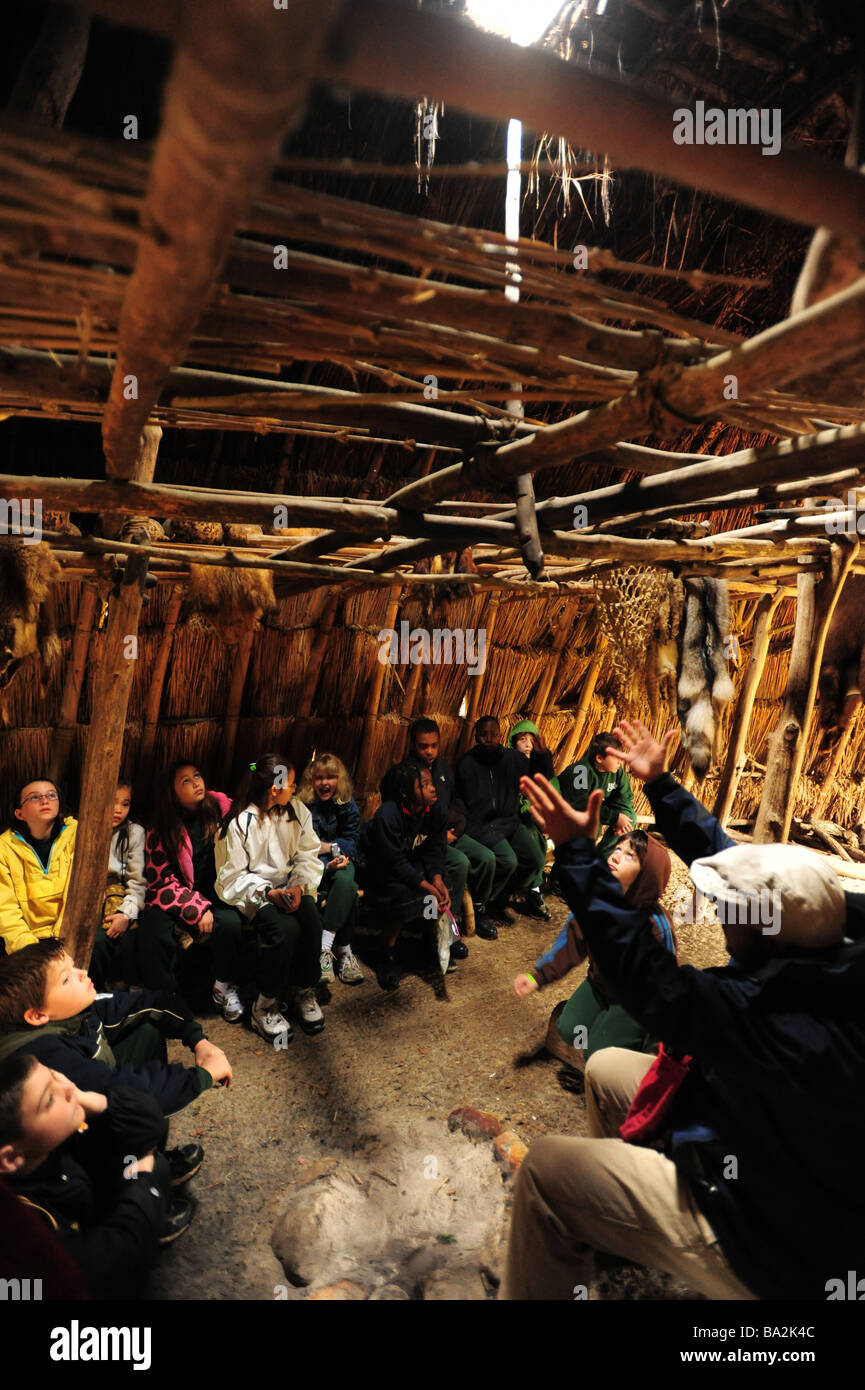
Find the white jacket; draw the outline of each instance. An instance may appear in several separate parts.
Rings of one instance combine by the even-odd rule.
[[[146,886],[144,870],[145,842],[145,832],[142,826],[129,821],[126,851],[122,859],[118,852],[118,839],[121,827],[113,834],[110,847],[108,873],[120,879],[126,894],[118,910],[124,914],[132,921],[136,921],[144,906]]]
[[[272,888],[299,887],[314,897],[323,872],[320,841],[313,828],[310,810],[296,797],[289,803],[297,819],[282,815],[262,815],[255,805],[248,806],[231,821],[224,837],[218,835],[215,841],[216,891],[222,901],[237,908],[250,920],[267,902],[267,894]]]

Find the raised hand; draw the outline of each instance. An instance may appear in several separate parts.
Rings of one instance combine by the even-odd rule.
[[[538,989],[537,982],[531,977],[525,974],[519,974],[514,981],[514,990],[517,997],[522,998],[527,996]]]
[[[622,720],[613,731],[622,743],[622,752],[617,754],[627,763],[630,773],[643,782],[652,781],[666,771],[673,743],[678,736],[678,730],[672,729],[667,731],[659,743],[644,725],[637,720],[632,723]],[[614,749],[607,750],[616,753]]]
[[[594,842],[598,833],[603,793],[599,788],[590,794],[585,812],[575,811],[546,778],[539,774],[532,778],[523,776],[519,785],[529,801],[532,815],[535,821],[557,846],[577,837],[589,838]]]

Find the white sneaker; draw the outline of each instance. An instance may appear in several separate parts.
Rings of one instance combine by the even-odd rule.
[[[220,1010],[225,1021],[229,1023],[236,1023],[240,1021],[244,1013],[244,1009],[238,993],[234,985],[228,982],[214,981],[212,993],[212,1000],[215,1006]]]
[[[344,983],[351,985],[361,983],[364,977],[357,961],[350,948],[340,954],[337,972],[340,980]]]
[[[250,1022],[254,1031],[277,1048],[282,1049],[293,1036],[291,1025],[279,1010],[276,1000],[270,1003],[261,1004],[258,998],[252,1008]]]
[[[326,948],[321,950],[320,963],[321,974],[320,979],[320,983],[334,984],[335,980],[333,951]]]
[[[323,1014],[316,1001],[314,989],[310,987],[305,989],[295,989],[293,992],[295,1008],[298,1020],[305,1033],[312,1035],[320,1033],[324,1028],[325,1022]]]

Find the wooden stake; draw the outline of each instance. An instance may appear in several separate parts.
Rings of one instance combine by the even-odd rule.
[[[376,659],[368,699],[368,710],[364,720],[361,742],[361,747],[354,779],[356,792],[365,796],[369,789],[367,784],[373,771],[371,767],[372,737],[378,716],[387,664]],[[402,587],[391,587],[390,598],[382,628],[395,629]]]
[[[151,768],[163,689],[174,638],[183,599],[183,587],[175,584],[170,594],[159,648],[147,695],[141,743],[139,747],[138,765],[139,773],[146,773]]]
[[[842,587],[859,549],[859,540],[854,537],[842,537],[832,543],[830,562],[818,584],[812,574],[800,575],[797,590],[797,611],[786,696],[782,714],[770,738],[764,787],[753,836],[755,842],[787,842],[796,792],[816,697],[817,683],[827,631]]]
[[[63,936],[78,967],[86,968],[101,915],[107,874],[115,791],[121,763],[128,701],[135,669],[128,639],[137,637],[147,563],[146,554],[127,559],[117,597],[110,600],[107,627],[93,687],[92,712],[81,782],[80,814],[71,878],[63,918]]]
[[[713,813],[724,826],[730,816],[741,776],[747,762],[746,747],[747,736],[756,695],[762,676],[769,647],[771,622],[782,597],[782,592],[762,595],[757,603],[750,658],[741,686],[730,733],[730,743],[719,782]]]
[[[96,589],[90,584],[85,584],[82,590],[61,703],[60,713],[54,739],[50,767],[50,776],[53,780],[62,781],[67,767],[76,730],[78,709],[95,617],[99,606],[99,597]]]
[[[256,624],[249,622],[242,635],[237,648],[228,695],[224,720],[224,739],[222,765],[223,784],[227,786],[232,771],[241,705],[256,629]]]
[[[842,760],[852,734],[861,708],[861,703],[855,710],[851,719],[846,728],[842,730],[838,738],[829,763],[823,778],[820,792],[810,816],[811,821],[823,819],[834,788],[835,780],[838,774]]]
[[[576,711],[574,723],[561,754],[561,770],[566,769],[574,760],[581,738],[604,658],[607,643],[604,635],[599,632],[597,636],[595,651],[586,673]]]

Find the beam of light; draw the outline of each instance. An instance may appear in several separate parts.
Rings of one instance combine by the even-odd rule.
[[[509,38],[518,46],[528,46],[538,41],[562,8],[565,0],[468,0],[465,13],[478,27]]]

